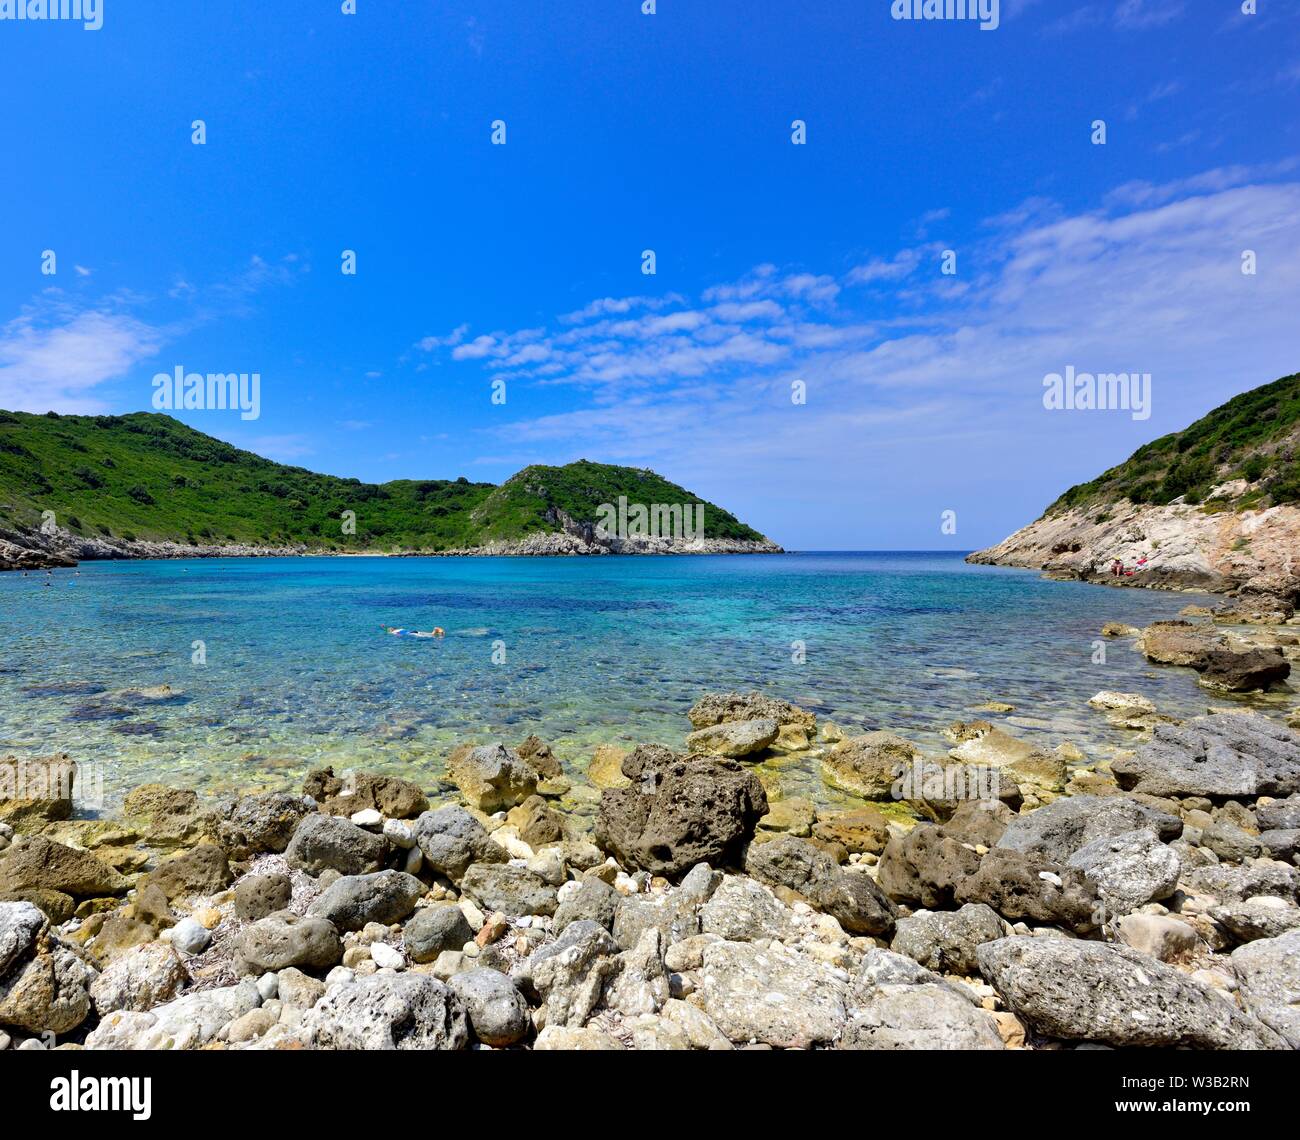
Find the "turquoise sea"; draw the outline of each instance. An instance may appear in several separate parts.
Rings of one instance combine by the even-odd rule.
[[[1106,664],[1092,663],[1100,626],[1110,619],[1138,625],[1173,615],[1198,596],[1044,581],[1036,573],[972,566],[950,553],[809,553],[775,556],[500,559],[338,558],[91,563],[49,575],[0,575],[0,755],[63,752],[101,765],[110,804],[138,783],[160,779],[213,793],[296,784],[308,768],[324,763],[400,772],[434,787],[449,747],[467,739],[516,743],[533,731],[549,742],[578,779],[598,742],[681,744],[689,727],[685,711],[707,689],[757,689],[792,700],[849,731],[889,729],[939,750],[943,726],[991,698],[1015,704],[1008,729],[1053,744],[1066,739],[1102,753],[1126,741],[1085,703],[1099,689],[1140,690],[1170,714],[1194,714],[1210,703],[1185,670],[1153,669],[1124,642],[1108,643]],[[780,761],[783,786],[833,802],[809,757]],[[443,640],[396,639],[381,624],[448,631]],[[176,690],[169,700],[145,700],[127,690],[165,684]]]

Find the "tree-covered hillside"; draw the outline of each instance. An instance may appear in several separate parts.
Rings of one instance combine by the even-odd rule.
[[[1048,509],[1048,513],[1095,503],[1099,505],[1125,498],[1135,503],[1167,504],[1180,497],[1188,503],[1201,503],[1210,498],[1212,488],[1239,478],[1250,484],[1241,494],[1213,502],[1226,508],[1300,502],[1300,374],[1293,374],[1233,398],[1186,428],[1155,440],[1138,449],[1129,459],[1091,481],[1071,487]]]
[[[704,504],[704,537],[759,540],[763,537],[728,513],[650,471],[581,461],[560,467],[531,466],[501,485],[455,480],[403,480],[374,485],[275,463],[193,430],[169,416],[146,412],[110,417],[0,412],[0,529],[29,532],[40,527],[44,511],[53,511],[59,527],[87,537],[274,545],[302,544],[326,549],[439,550],[466,548],[561,529],[554,508],[594,527],[599,506],[625,495],[631,503]],[[355,512],[355,534],[345,533],[346,512]]]

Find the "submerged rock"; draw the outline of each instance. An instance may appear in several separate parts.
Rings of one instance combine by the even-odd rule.
[[[66,752],[40,757],[22,758],[11,756],[0,759],[0,820],[20,829],[33,825],[37,827],[46,822],[71,819],[73,806],[72,802],[77,766]]]
[[[746,757],[764,751],[776,741],[779,729],[777,722],[767,717],[743,721],[729,721],[696,730],[688,735],[685,745],[692,751],[705,752],[733,758]]]
[[[447,761],[448,775],[472,805],[482,811],[491,813],[511,808],[532,796],[537,791],[538,773],[514,752],[501,744],[456,750]]]

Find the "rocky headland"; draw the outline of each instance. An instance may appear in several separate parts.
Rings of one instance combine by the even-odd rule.
[[[1242,393],[1182,430],[1147,443],[1124,462],[1088,482],[1070,488],[1048,507],[1043,516],[994,546],[972,553],[967,561],[1043,570],[1047,575],[1111,585],[1212,591],[1275,600],[1278,608],[1293,608],[1300,599],[1300,373]],[[1125,573],[1111,573],[1117,562]]]

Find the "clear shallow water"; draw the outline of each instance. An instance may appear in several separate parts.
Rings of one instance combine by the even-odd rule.
[[[1125,743],[1085,702],[1099,689],[1139,690],[1174,715],[1202,712],[1208,701],[1185,670],[1153,669],[1125,643],[1108,643],[1106,665],[1092,665],[1093,644],[1108,619],[1139,625],[1174,615],[1196,596],[1042,581],[1034,572],[968,566],[953,554],[816,553],[779,556],[567,559],[291,559],[92,563],[51,576],[0,574],[0,753],[41,754],[60,749],[103,766],[109,802],[150,779],[216,792],[295,784],[309,767],[363,765],[435,784],[448,749],[464,739],[518,741],[533,731],[552,744],[572,774],[581,775],[596,743],[656,740],[677,747],[690,728],[685,711],[705,690],[756,688],[804,706],[854,732],[885,727],[939,750],[943,726],[990,698],[1017,705],[1010,731],[1051,744],[1070,738],[1087,750]],[[782,787],[833,802],[810,758],[781,760]],[[182,693],[167,702],[136,702],[120,690],[166,683]],[[439,642],[389,637],[380,624],[448,631]],[[195,641],[204,642],[207,664],[193,664]],[[806,646],[803,664],[793,662],[797,640]]]

